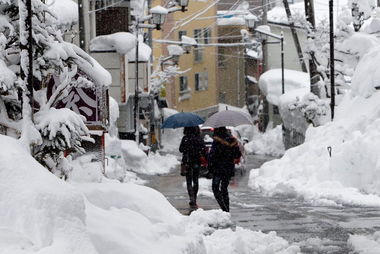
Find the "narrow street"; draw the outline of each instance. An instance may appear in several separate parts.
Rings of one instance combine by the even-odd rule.
[[[274,158],[255,155],[249,155],[246,167],[246,172],[237,173],[230,186],[231,216],[236,225],[253,230],[265,232],[276,231],[278,235],[292,243],[296,242],[300,244],[303,253],[351,253],[346,243],[350,233],[372,233],[380,228],[380,208],[368,208],[349,206],[313,206],[299,198],[287,196],[281,196],[269,197],[251,189],[247,186],[250,169],[259,167],[263,163]],[[143,177],[150,181],[147,185],[156,189],[165,195],[171,204],[184,214],[189,214],[188,199],[184,184],[184,178],[180,176],[178,170],[167,175],[148,177]],[[216,202],[212,196],[198,195],[198,206],[205,210],[219,208]]]

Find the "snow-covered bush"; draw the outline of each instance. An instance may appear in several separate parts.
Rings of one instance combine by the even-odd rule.
[[[96,74],[100,77],[91,77],[91,80],[82,73],[95,73],[100,68],[93,59],[75,45],[63,41],[62,32],[57,28],[60,24],[52,10],[40,0],[32,0],[33,19],[32,32],[32,39],[28,35],[26,18],[27,14],[26,0],[11,0],[7,1],[0,1],[0,121],[0,125],[4,126],[17,135],[21,136],[21,141],[28,147],[32,147],[31,151],[38,161],[53,171],[63,171],[58,175],[65,175],[70,167],[63,155],[64,151],[81,151],[81,142],[84,137],[89,138],[89,133],[80,116],[71,111],[63,109],[56,109],[58,102],[68,95],[73,87],[88,87],[93,86],[92,80],[96,79],[102,85],[108,85],[107,75]],[[28,45],[30,41],[32,46],[33,84],[28,81],[29,65]],[[55,90],[49,93],[48,86],[53,80],[55,84]]]
[[[288,110],[292,112],[293,111],[299,111],[307,122],[313,124],[314,127],[322,125],[327,122],[328,118],[327,118],[329,111],[329,107],[328,103],[324,100],[320,99],[315,95],[311,93],[306,95],[300,100],[297,96],[295,102],[288,105]]]
[[[34,121],[37,129],[40,133],[42,138],[42,142],[40,145],[36,146],[33,152],[35,158],[43,165],[60,177],[67,176],[71,168],[63,153],[65,152],[72,153],[76,152],[83,153],[85,152],[81,146],[81,143],[84,137],[89,136],[88,130],[83,121],[83,117],[68,109],[64,108],[59,109],[53,108],[45,110],[41,110],[34,115]]]

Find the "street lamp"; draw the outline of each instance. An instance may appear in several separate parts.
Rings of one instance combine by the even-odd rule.
[[[257,22],[257,17],[251,13],[248,14],[244,16],[246,25],[249,29],[253,29],[255,28],[256,20]]]
[[[165,8],[159,5],[152,8],[151,7],[150,11],[152,17],[151,20],[154,25],[155,25],[157,30],[160,30],[161,28],[160,26],[165,22],[167,14],[170,12]]]
[[[175,0],[176,3],[181,7],[181,11],[184,12],[186,11],[186,7],[188,6],[189,0]]]
[[[166,16],[168,14],[168,10],[160,6],[156,6],[150,10],[151,15],[140,19],[136,17],[135,29],[136,31],[136,38],[135,61],[135,84],[134,107],[134,125],[135,139],[138,144],[139,142],[139,103],[139,32],[140,28],[148,28],[153,29],[155,28],[159,30],[161,25],[165,22]],[[153,25],[149,24],[142,24],[147,20],[152,19]]]
[[[159,5],[154,7],[149,10],[150,15],[142,18],[136,17],[135,25],[136,37],[137,38],[136,42],[135,59],[136,63],[135,68],[135,84],[134,107],[134,124],[135,138],[137,143],[139,143],[139,83],[139,32],[140,28],[156,29],[159,30],[161,29],[161,25],[165,22],[166,16],[170,13],[178,11],[182,11],[182,12],[186,11],[186,7],[188,6],[188,0],[175,0],[180,7],[174,7],[167,9]],[[152,24],[144,24],[144,22],[150,20],[151,20]]]

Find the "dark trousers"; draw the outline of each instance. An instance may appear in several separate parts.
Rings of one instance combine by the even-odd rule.
[[[215,198],[217,201],[220,207],[223,211],[229,212],[229,202],[228,187],[230,179],[230,176],[222,175],[214,175],[212,181],[212,188]]]
[[[191,205],[195,205],[196,204],[196,200],[199,187],[199,181],[198,183],[199,176],[199,172],[200,168],[199,165],[190,165],[187,171],[186,176],[186,181],[188,194],[190,199],[190,203]]]

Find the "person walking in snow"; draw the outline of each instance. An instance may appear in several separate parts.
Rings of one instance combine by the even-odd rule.
[[[190,201],[189,204],[191,208],[197,208],[197,203],[196,203],[199,186],[198,179],[199,179],[200,163],[201,156],[205,156],[205,147],[204,142],[200,134],[200,129],[197,125],[196,127],[184,127],[184,135],[181,141],[180,145],[179,150],[183,155],[182,159],[182,163],[186,168],[186,174],[185,172],[186,179],[187,189]]]
[[[228,187],[231,177],[234,176],[235,168],[234,159],[240,158],[241,152],[237,141],[234,137],[230,135],[225,127],[214,128],[213,142],[208,158],[209,167],[208,178],[212,178],[212,189],[215,197],[221,209],[226,212],[229,212],[229,202]]]

